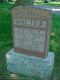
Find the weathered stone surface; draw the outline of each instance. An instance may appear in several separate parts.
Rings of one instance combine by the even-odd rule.
[[[14,51],[16,52],[20,52],[27,55],[32,55],[33,57],[33,55],[37,57],[46,57],[48,52],[48,48],[50,36],[51,18],[52,20],[51,15],[52,15],[50,10],[44,9],[39,8],[41,7],[35,6],[19,6],[14,8],[13,7],[12,14],[12,20],[13,34],[13,41]]]
[[[32,77],[30,76],[32,76],[36,78],[38,78],[42,80],[49,80],[49,79],[51,76],[54,63],[54,53],[53,52],[49,52],[47,57],[45,58],[40,58],[32,56],[29,56],[22,54],[14,52],[13,48],[12,50],[9,51],[6,55],[7,67],[8,71],[15,73],[18,73]]]

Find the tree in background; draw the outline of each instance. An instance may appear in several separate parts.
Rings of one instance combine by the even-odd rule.
[[[34,4],[34,0],[16,0],[16,3],[14,4],[22,6],[33,5]]]
[[[8,2],[12,2],[12,0],[8,0]]]
[[[44,0],[44,3],[48,3],[48,1],[46,0]]]
[[[5,0],[0,0],[0,3],[3,3],[4,1]]]
[[[7,0],[0,0],[0,3],[7,2]]]

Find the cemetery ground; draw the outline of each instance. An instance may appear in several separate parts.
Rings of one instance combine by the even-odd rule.
[[[0,79],[4,77],[4,80],[5,80],[6,77],[6,80],[9,80],[11,78],[19,78],[17,79],[16,80],[20,79],[18,80],[37,80],[39,79],[28,78],[27,76],[16,74],[15,76],[14,74],[7,71],[6,69],[5,60],[5,56],[8,51],[13,47],[13,40],[12,36],[13,38],[12,29],[12,22],[11,9],[10,9],[12,6],[12,4],[8,4],[4,3],[6,4],[0,4]],[[50,40],[49,51],[51,51],[55,53],[55,62],[53,71],[51,80],[60,80],[60,16],[53,14],[52,16],[52,20],[51,35]]]
[[[43,5],[54,6],[58,6],[59,7],[60,6],[60,2],[59,1],[55,2],[57,1],[45,3],[40,0],[41,1],[35,1],[35,4],[39,5]]]

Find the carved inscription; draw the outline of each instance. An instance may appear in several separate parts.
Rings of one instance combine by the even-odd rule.
[[[14,24],[16,25],[20,25],[20,26],[22,25],[25,26],[23,25],[27,26],[38,27],[42,28],[46,28],[46,21],[38,20],[26,19],[14,19]]]
[[[14,34],[15,43],[15,47],[24,48],[25,49],[32,50],[40,52],[40,51],[43,52],[44,52],[44,48],[45,40],[45,31],[34,30],[34,32],[32,29],[28,29],[16,28],[15,26],[14,30],[15,36]]]

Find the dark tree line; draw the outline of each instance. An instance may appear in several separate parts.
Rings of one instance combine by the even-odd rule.
[[[6,2],[8,0],[0,0],[0,3]]]
[[[0,3],[4,2],[4,0],[0,0]]]

